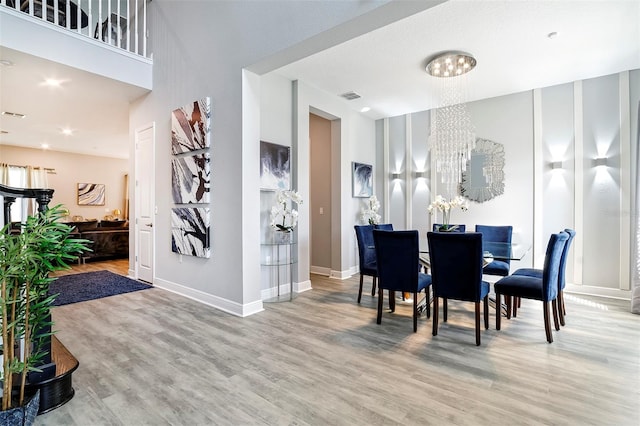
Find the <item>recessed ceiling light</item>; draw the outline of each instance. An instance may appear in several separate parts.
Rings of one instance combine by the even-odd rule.
[[[43,84],[50,87],[60,87],[63,81],[58,79],[50,78],[46,78]]]
[[[371,108],[367,106],[363,107],[360,111],[361,112],[367,112],[371,110]]]
[[[1,61],[0,59],[0,64],[6,66],[12,66],[15,64],[12,61],[3,59]]]
[[[63,135],[69,136],[73,135],[73,130],[69,128],[62,128],[61,131]]]
[[[42,145],[41,143],[41,148],[44,149],[48,149],[49,147],[49,145],[45,143],[43,143]]]

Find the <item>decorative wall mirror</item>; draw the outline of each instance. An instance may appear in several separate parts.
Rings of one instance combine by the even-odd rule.
[[[460,191],[461,195],[473,201],[481,203],[492,199],[504,193],[504,169],[505,159],[504,148],[502,144],[489,140],[477,138],[476,145],[472,151],[470,158],[467,162],[466,169],[462,174],[462,182],[460,186]]]

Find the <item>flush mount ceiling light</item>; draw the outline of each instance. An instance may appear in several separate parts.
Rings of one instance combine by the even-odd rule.
[[[476,65],[476,59],[470,54],[462,52],[444,52],[430,59],[426,67],[426,71],[431,75],[435,77],[455,77],[466,73],[472,70]]]
[[[12,66],[15,64],[12,61],[4,59],[2,59],[1,61],[0,59],[0,64],[6,66]]]

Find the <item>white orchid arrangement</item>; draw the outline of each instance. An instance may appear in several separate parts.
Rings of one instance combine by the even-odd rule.
[[[450,200],[446,200],[442,195],[437,195],[435,199],[428,207],[428,213],[433,214],[437,211],[442,212],[443,219],[441,227],[448,231],[453,230],[458,226],[450,226],[450,214],[452,209],[459,208],[463,211],[467,211],[469,206],[468,201],[461,196],[457,196]]]
[[[368,200],[366,205],[363,208],[361,214],[361,220],[371,225],[378,224],[382,217],[377,213],[380,207],[380,203],[375,195],[372,195]]]
[[[271,227],[277,230],[285,232],[290,232],[297,226],[298,220],[298,211],[292,207],[292,202],[298,205],[303,203],[302,197],[300,195],[297,191],[289,190],[278,190],[276,193],[276,204],[271,209]]]

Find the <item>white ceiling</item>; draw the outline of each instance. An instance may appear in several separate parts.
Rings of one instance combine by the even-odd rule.
[[[6,48],[0,46],[0,60],[12,62],[10,66],[0,64],[0,112],[6,111],[25,114],[26,118],[17,118],[0,114],[0,129],[9,133],[0,135],[0,144],[39,148],[45,143],[53,150],[119,158],[129,158],[129,103],[144,94],[146,90],[64,65]],[[44,84],[45,79],[60,79],[61,87],[51,87]],[[74,134],[70,136],[62,134],[62,128],[70,128]]]
[[[478,62],[476,69],[464,76],[468,101],[502,95],[640,68],[640,1],[457,1],[453,0],[437,6],[286,66],[275,71],[293,80],[298,79],[337,96],[348,91],[357,91],[363,98],[346,102],[355,110],[368,106],[373,109],[364,115],[376,119],[430,109],[441,104],[440,96],[442,80],[426,75],[426,59],[447,49],[472,53]],[[144,90],[0,47],[0,59],[12,61],[13,66],[0,66],[0,110],[27,114],[23,120],[0,115],[0,129],[10,133],[0,135],[0,144],[40,147],[43,142],[49,144],[50,149],[123,158],[128,158],[128,103],[144,94]],[[45,87],[41,83],[47,76],[65,80],[60,88]],[[74,136],[61,135],[63,126],[74,130]],[[546,36],[556,31],[559,35],[552,40]]]
[[[348,102],[356,110],[368,105],[372,110],[364,115],[376,119],[426,110],[440,105],[442,79],[430,76],[425,71],[427,59],[440,52],[452,50],[469,52],[477,59],[477,66],[473,71],[457,79],[466,79],[467,101],[487,98],[640,68],[640,1],[500,1],[490,0],[460,1],[452,0],[279,69],[279,73],[293,80],[297,79],[336,95],[351,91],[357,92],[363,98]],[[547,36],[556,31],[558,37],[551,39]]]

